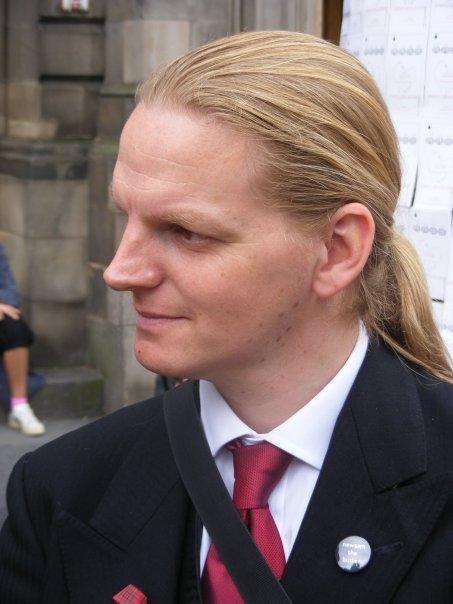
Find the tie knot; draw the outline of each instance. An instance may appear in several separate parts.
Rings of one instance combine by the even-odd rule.
[[[238,439],[226,445],[233,454],[234,474],[235,479],[233,497],[233,502],[236,508],[241,510],[267,507],[269,496],[288,466],[292,458],[290,454],[270,443],[264,441],[253,445],[244,446]]]

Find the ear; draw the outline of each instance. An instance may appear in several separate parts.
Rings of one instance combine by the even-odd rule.
[[[319,298],[326,299],[343,290],[357,278],[365,265],[372,247],[375,231],[375,224],[371,213],[366,206],[358,202],[350,202],[338,209],[330,220],[325,233],[322,258],[316,267],[312,284],[313,290]]]

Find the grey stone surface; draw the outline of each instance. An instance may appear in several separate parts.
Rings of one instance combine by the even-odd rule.
[[[107,95],[102,92],[99,101],[98,126],[98,132],[105,137],[119,137],[124,124],[135,106],[134,93],[123,96],[117,95],[113,96]]]
[[[38,5],[36,1],[24,0],[8,1],[7,22],[8,32],[6,61],[8,77],[9,81],[37,80],[39,73],[39,69],[38,65],[39,57],[39,40],[37,24],[38,16]]]
[[[102,277],[105,267],[102,265],[92,262],[88,262],[88,286],[87,309],[89,313],[101,318],[107,319],[107,287]]]
[[[152,397],[154,393],[156,375],[143,367],[136,359],[134,352],[135,331],[135,326],[123,326],[123,335],[122,339],[123,345],[123,368],[125,376],[124,383],[124,399],[126,403],[130,403]]]
[[[110,199],[109,192],[109,187],[111,180],[116,159],[117,145],[104,149],[98,145],[94,145],[90,154],[89,169],[89,197],[90,203],[98,207],[114,209],[114,205]]]
[[[134,354],[135,326],[129,326],[113,325],[110,321],[106,321],[97,317],[89,316],[89,356],[90,364],[99,368],[105,379],[104,411],[108,412],[125,405],[153,396],[155,384],[155,375],[141,366],[137,361]]]
[[[116,249],[115,242],[114,215],[109,209],[104,209],[90,204],[89,211],[89,247],[88,251],[89,255],[89,260],[107,266],[112,258]]]
[[[25,217],[24,213],[26,198],[26,183],[23,181],[14,177],[3,174],[0,174],[0,228],[10,233],[23,236],[25,232]]]
[[[88,232],[88,181],[80,180],[73,181],[69,180],[43,180],[41,181],[28,181],[26,198],[25,235],[31,238],[77,238],[83,240],[79,245],[79,249],[74,257],[66,264],[67,255],[63,258],[66,268],[70,270],[73,259],[77,257],[81,264],[86,256],[79,251],[85,247],[84,241]],[[72,254],[72,250],[66,252]]]
[[[40,418],[78,418],[98,416],[102,413],[103,393],[103,379],[100,371],[84,366],[72,366],[68,368],[53,367],[49,368],[38,368],[34,370],[44,376],[46,380],[46,385],[33,399],[33,407]]]
[[[9,120],[17,120],[19,119],[33,121],[38,121],[41,117],[41,89],[40,84],[36,81],[9,82],[6,87],[6,93],[7,115]]]
[[[13,274],[17,285],[23,296],[28,289],[28,264],[29,260],[26,249],[24,245],[23,238],[19,235],[5,231],[0,230],[0,241],[5,247]]]
[[[8,137],[29,140],[35,140],[39,139],[44,140],[51,140],[56,136],[57,124],[55,120],[18,120],[8,119],[6,123],[6,132]]]
[[[90,365],[98,368],[101,372],[105,380],[104,401],[104,411],[109,412],[122,406],[125,404],[124,395],[124,381],[122,331],[121,326],[114,325],[110,322],[95,316],[91,315],[88,318],[88,358]]]
[[[100,83],[94,82],[51,81],[42,82],[42,111],[44,118],[56,120],[57,124],[56,137],[61,138],[91,138],[95,136],[96,132],[97,108]]]
[[[41,62],[40,70],[41,74],[50,75],[102,76],[104,71],[104,32],[101,25],[93,24],[65,24],[63,28],[60,23],[44,23],[42,27],[40,56]]]
[[[157,67],[187,52],[190,46],[190,22],[185,20],[148,20],[144,21],[134,20],[128,20],[123,23],[124,30],[123,35],[123,50],[124,54],[123,75],[123,82],[132,83],[138,82],[147,76]]]
[[[201,20],[197,20],[192,24],[191,31],[190,46],[193,48],[204,44],[208,42],[231,34],[232,32],[231,24],[227,21],[212,22]]]
[[[180,19],[201,20],[206,19],[212,21],[220,20],[227,21],[231,13],[234,0],[174,0],[170,2],[167,0],[144,0],[143,5],[143,18],[146,19],[152,18],[157,19]]]
[[[0,173],[7,174],[26,179],[45,179],[75,180],[87,178],[87,165],[88,141],[26,141],[3,138],[0,142]]]
[[[66,302],[80,302],[85,300],[87,291],[86,258],[86,242],[84,238],[77,238],[43,239],[29,239],[27,243],[29,262],[29,285],[27,296],[31,301]]]
[[[116,1],[112,2],[112,1],[106,3],[106,17],[108,22],[121,22],[127,19],[139,19],[143,18],[143,0],[123,0],[120,2]]]
[[[47,367],[58,366],[62,367],[83,364],[86,360],[86,312],[84,303],[77,303],[67,304],[52,302],[37,302],[29,301],[27,315],[36,336],[35,342],[31,348],[31,362],[33,366]]]

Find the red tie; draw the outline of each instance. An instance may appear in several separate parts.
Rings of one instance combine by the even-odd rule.
[[[285,557],[280,535],[268,507],[268,500],[272,491],[283,475],[292,458],[290,454],[267,442],[262,442],[244,447],[237,439],[226,446],[233,453],[234,475],[235,479],[233,495],[233,503],[271,569],[279,580],[282,576],[285,566]],[[210,604],[243,604],[243,600],[221,559],[214,544],[211,544],[204,569],[202,581],[203,602]]]

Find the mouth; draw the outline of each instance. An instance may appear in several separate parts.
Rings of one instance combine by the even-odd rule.
[[[146,329],[154,328],[159,326],[163,326],[175,324],[178,321],[182,320],[185,317],[179,316],[175,316],[151,312],[140,311],[136,308],[137,316],[137,326],[141,328]]]

